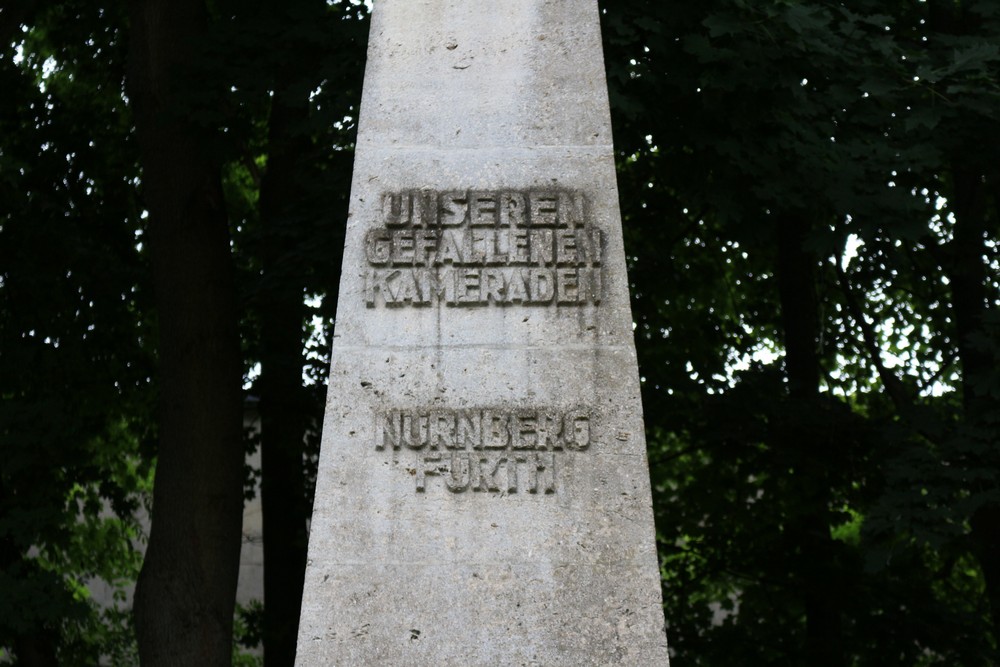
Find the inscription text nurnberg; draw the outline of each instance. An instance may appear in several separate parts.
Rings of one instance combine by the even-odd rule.
[[[366,233],[365,250],[368,267],[364,273],[364,296],[367,306],[424,306],[442,302],[449,306],[526,305],[580,306],[600,303],[602,290],[602,232],[589,221],[586,198],[581,193],[563,190],[491,191],[454,191],[414,190],[384,193],[381,199],[381,225]]]
[[[425,492],[429,477],[439,477],[448,490],[457,493],[468,491],[519,492],[551,494],[556,492],[556,459],[566,452],[583,452],[591,446],[592,411],[585,409],[562,410],[539,408],[478,408],[462,409],[418,408],[389,410],[377,415],[375,449],[380,450],[416,450],[417,460],[412,472],[416,481],[416,491]]]

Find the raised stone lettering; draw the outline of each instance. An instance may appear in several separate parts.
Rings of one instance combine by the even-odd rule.
[[[533,408],[473,408],[463,409],[429,408],[392,409],[376,416],[375,450],[415,450],[417,459],[412,469],[417,491],[424,493],[429,485],[428,477],[439,477],[448,491],[458,494],[468,491],[507,493],[521,492],[551,494],[557,490],[557,456],[568,456],[585,451],[592,446],[593,411],[585,407],[567,409]]]
[[[534,265],[543,266],[553,265],[554,261],[553,244],[554,238],[554,231],[546,229],[533,229],[529,231],[529,262]]]
[[[416,231],[414,235],[414,258],[413,263],[417,266],[424,266],[432,263],[438,243],[437,235],[435,231],[425,229]]]
[[[470,221],[470,226],[492,226],[497,224],[498,220],[498,213],[497,202],[498,194],[490,192],[473,192],[470,198],[471,202],[470,206],[471,210]]]
[[[501,202],[499,220],[500,225],[504,227],[523,226],[526,207],[526,199],[524,193],[512,192],[503,192],[500,197]]]
[[[573,269],[557,269],[556,274],[557,279],[556,286],[556,292],[559,296],[559,303],[562,304],[572,303],[580,300],[579,286],[577,270]]]
[[[473,482],[471,487],[476,491],[500,491],[501,487],[498,478],[502,471],[506,476],[507,468],[506,464],[507,460],[504,456],[481,456],[477,457]]]
[[[450,459],[451,462],[448,473],[445,477],[445,484],[449,491],[457,493],[468,489],[470,482],[470,476],[469,453],[463,452],[452,452]]]
[[[462,304],[471,305],[482,303],[480,284],[481,273],[477,270],[467,270],[462,273],[462,281],[458,296],[458,302]]]
[[[528,298],[527,286],[523,271],[519,270],[513,270],[506,273],[507,278],[505,284],[505,297],[507,302],[517,304],[526,302]]]
[[[578,260],[576,245],[576,231],[572,229],[558,230],[556,234],[556,257],[557,264],[561,266],[576,265]]]
[[[455,230],[444,230],[441,234],[434,263],[437,264],[449,263],[455,265],[460,265],[464,264],[464,254],[462,250],[463,243]]]
[[[484,410],[483,415],[484,437],[484,447],[488,449],[506,449],[510,443],[510,436],[508,424],[509,418],[508,414],[501,411],[488,410]]]
[[[411,212],[410,208],[411,200],[409,194],[405,193],[385,193],[382,197],[382,223],[388,227],[405,225],[410,223],[411,219]]]
[[[453,411],[432,411],[430,417],[430,445],[431,449],[436,449],[443,448],[452,449],[456,448],[455,433],[456,435],[456,416]]]
[[[397,230],[392,233],[392,238],[390,260],[393,265],[412,265],[414,257],[414,243],[413,232],[408,230]]]
[[[464,225],[468,219],[468,200],[466,192],[450,192],[440,194],[440,199],[439,218],[438,223],[443,226],[457,226]]]
[[[552,271],[544,269],[529,269],[529,303],[534,303],[538,304],[551,302],[554,294],[554,284]]]
[[[512,416],[512,447],[515,449],[535,449],[538,441],[538,427],[537,412],[530,410],[515,410]]]
[[[533,226],[543,226],[550,227],[555,226],[558,222],[558,204],[559,198],[557,193],[549,192],[529,192],[530,212],[530,224]]]
[[[406,447],[413,449],[421,449],[427,445],[428,441],[428,432],[427,434],[428,418],[425,414],[416,413],[407,411],[401,414],[400,418],[401,422],[400,427],[400,441]]]
[[[558,205],[559,225],[565,227],[582,227],[585,225],[584,214],[584,201],[583,196],[579,193],[560,191],[558,195]]]
[[[429,475],[440,475],[440,463],[441,459],[439,455],[422,456],[414,471],[416,483],[416,490],[423,493],[426,489],[426,477]]]
[[[555,493],[555,459],[553,453],[541,453],[533,452],[527,456],[528,469],[528,489],[531,494],[540,492],[547,494]]]
[[[387,264],[390,260],[391,236],[386,228],[376,228],[369,231],[366,235],[366,241],[365,245],[367,262],[374,266],[381,266]]]
[[[387,448],[399,450],[401,446],[400,412],[397,410],[392,410],[386,413],[377,415],[376,422],[376,449],[383,449]]]
[[[480,411],[476,410],[459,410],[456,414],[456,443],[457,447],[467,449],[482,449],[482,415]]]
[[[590,425],[590,417],[589,412],[582,410],[577,410],[565,414],[563,431],[567,448],[575,450],[582,450],[589,447],[591,434]]]
[[[453,306],[543,306],[576,306],[601,304],[603,244],[602,231],[588,222],[585,195],[570,191],[451,191],[417,190],[383,193],[380,224],[365,234],[365,260],[370,268],[364,273],[364,300],[368,307],[425,306],[442,303]],[[445,272],[441,267],[459,268],[459,273]]]
[[[599,0],[484,2],[441,0],[376,0],[371,15],[369,59],[357,139],[329,380],[296,653],[298,667],[337,665],[668,665],[641,405],[606,92],[603,86]]]

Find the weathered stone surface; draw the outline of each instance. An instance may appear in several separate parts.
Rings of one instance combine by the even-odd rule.
[[[373,15],[348,230],[298,648],[299,665],[667,665],[644,440],[596,0],[378,0]]]

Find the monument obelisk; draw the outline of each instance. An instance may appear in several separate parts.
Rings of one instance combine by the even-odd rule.
[[[668,661],[604,70],[597,0],[376,0],[372,20],[340,294],[298,644],[299,666],[406,665],[611,665],[660,666]]]

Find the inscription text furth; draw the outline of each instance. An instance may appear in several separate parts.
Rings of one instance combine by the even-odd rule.
[[[417,491],[425,491],[428,477],[441,477],[448,491],[461,492],[468,490],[514,493],[518,491],[556,493],[556,459],[563,452],[584,452],[592,445],[592,412],[588,409],[561,410],[525,408],[514,409],[492,408],[488,409],[433,409],[393,410],[377,415],[375,450],[413,450],[417,452],[413,468]]]

